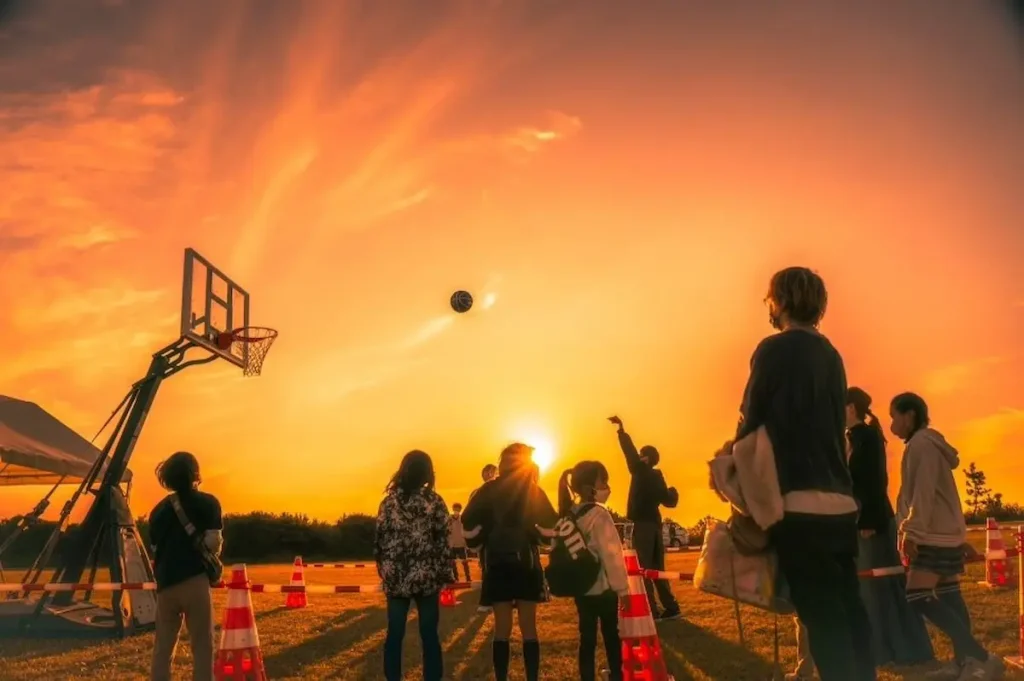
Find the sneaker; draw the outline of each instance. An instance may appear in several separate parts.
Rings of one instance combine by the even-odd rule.
[[[988,658],[983,665],[988,675],[987,679],[994,681],[998,681],[1003,678],[1005,671],[1005,661],[999,655],[990,654]]]
[[[964,662],[959,675],[956,681],[989,681],[990,677],[985,663],[980,662],[972,658],[967,658]]]
[[[494,609],[490,606],[479,606],[477,610],[478,613],[489,613]]]
[[[961,675],[962,669],[960,665],[954,661],[949,661],[937,669],[925,673],[924,678],[928,681],[957,681]]]
[[[663,621],[681,619],[681,612],[677,607],[672,609],[666,610],[661,613],[654,618],[657,621]]]

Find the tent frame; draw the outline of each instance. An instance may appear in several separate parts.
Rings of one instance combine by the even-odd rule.
[[[58,523],[31,567],[24,576],[22,584],[39,583],[68,527],[71,513],[84,494],[91,494],[94,498],[75,538],[57,557],[50,584],[94,584],[99,566],[108,566],[110,582],[155,582],[151,561],[120,485],[159,388],[163,381],[189,366],[208,363],[219,358],[216,354],[186,361],[187,350],[201,347],[188,337],[183,337],[155,353],[145,377],[134,384],[103,427],[117,416],[117,423],[91,469],[62,510]],[[156,606],[155,591],[114,591],[110,609],[90,602],[91,592],[85,590],[83,598],[77,598],[75,592],[45,593],[34,603],[26,590],[13,600],[0,602],[0,635],[107,637],[121,638],[155,629]]]

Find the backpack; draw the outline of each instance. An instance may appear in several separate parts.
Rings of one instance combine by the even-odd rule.
[[[577,523],[579,519],[594,507],[595,503],[588,503],[583,505],[574,512],[558,521],[554,529],[554,544],[545,573],[551,594],[560,597],[577,597],[585,595],[596,583],[602,570],[601,562],[587,547],[585,538]]]

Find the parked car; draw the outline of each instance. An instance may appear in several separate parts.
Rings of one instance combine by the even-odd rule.
[[[664,519],[662,525],[663,539],[663,543],[666,548],[684,549],[687,548],[689,541],[687,532],[684,528],[674,521],[670,519]],[[625,541],[627,534],[627,528],[631,529],[632,523],[616,523],[616,528],[620,536],[620,540]]]

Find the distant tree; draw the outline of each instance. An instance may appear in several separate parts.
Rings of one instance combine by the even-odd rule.
[[[971,514],[976,515],[988,507],[992,503],[992,499],[991,489],[986,486],[987,484],[986,474],[972,461],[964,472],[966,483],[967,505]]]

